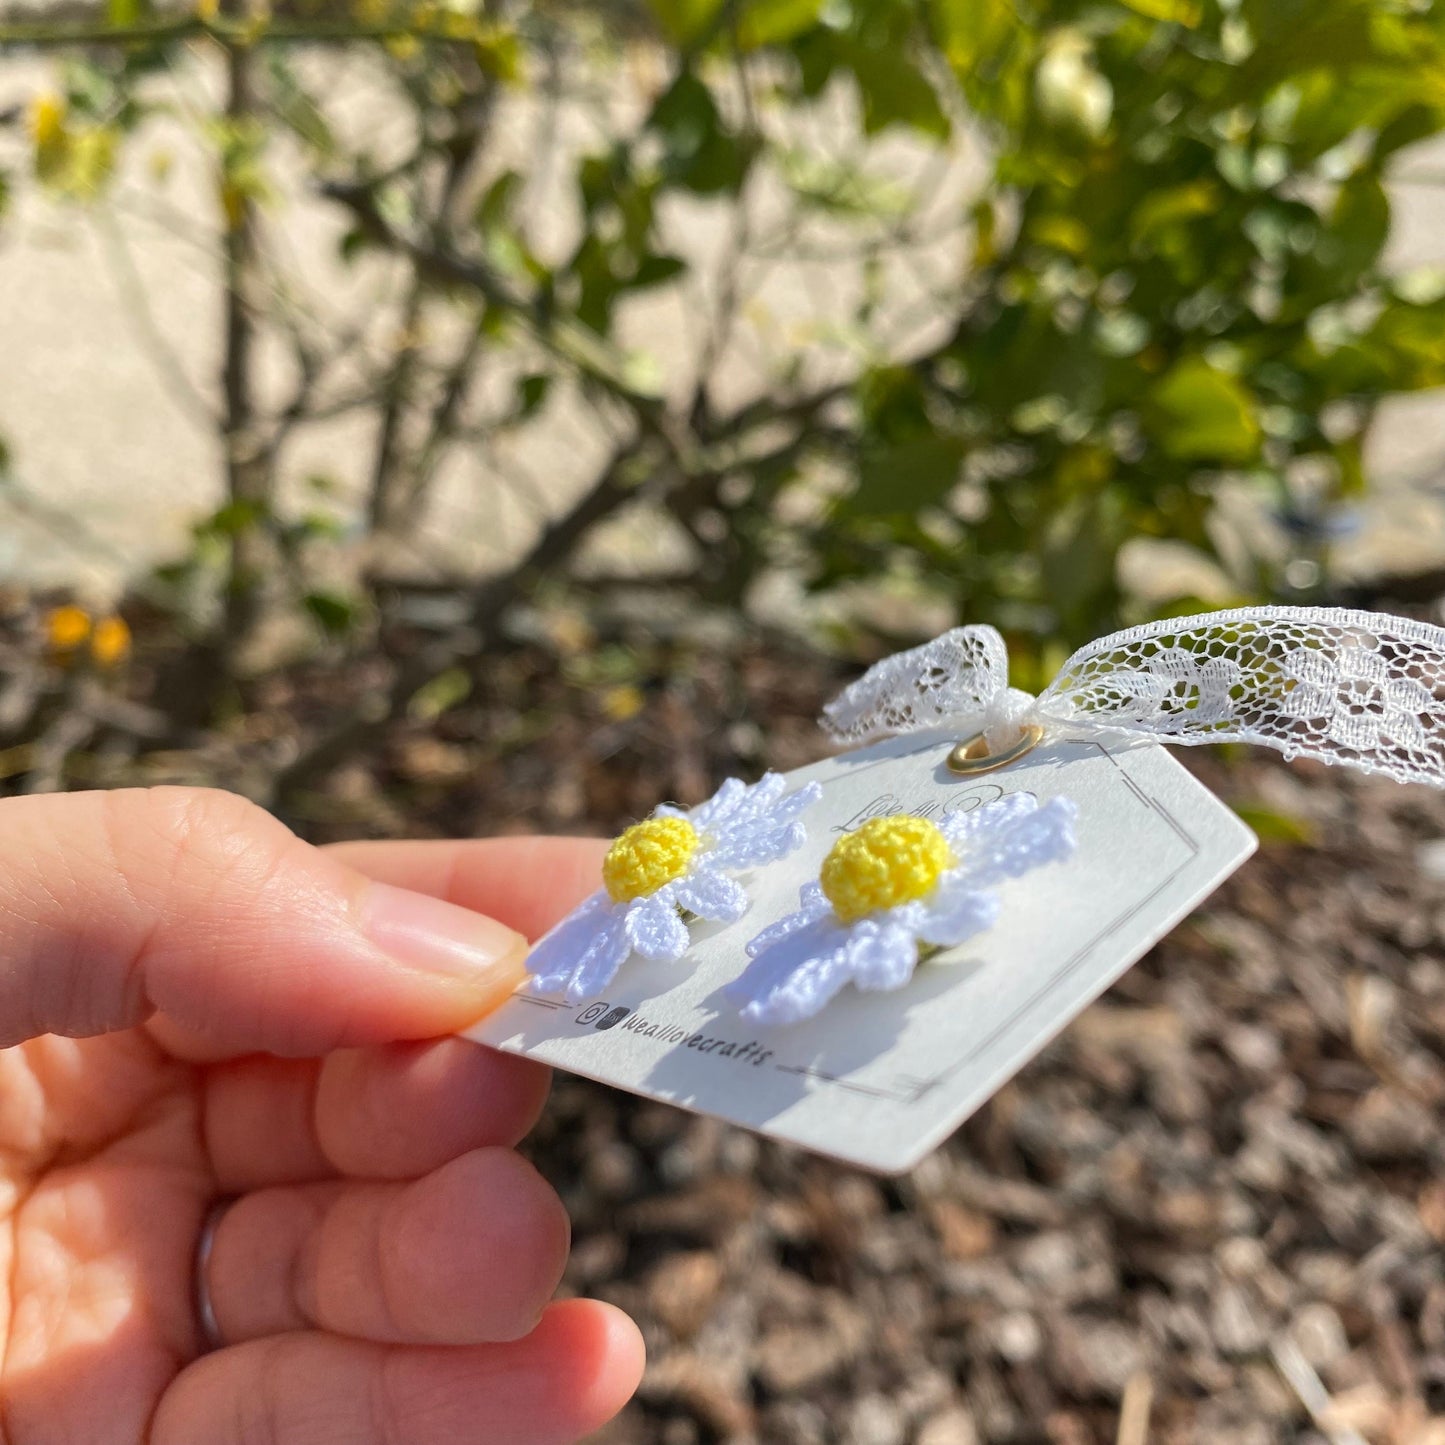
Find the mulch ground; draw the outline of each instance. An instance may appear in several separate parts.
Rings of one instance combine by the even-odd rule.
[[[607,1445],[1278,1445],[1445,1445],[1445,892],[1445,797],[1319,769],[1184,751],[1185,762],[1277,838],[909,1177],[888,1182],[579,1080],[561,1079],[529,1151],[569,1205],[576,1232],[567,1289],[617,1302],[643,1324],[651,1359],[641,1397],[603,1437]],[[694,639],[656,644],[574,637],[500,656],[466,690],[449,685],[287,815],[313,838],[613,829],[666,798],[697,801],[727,772],[797,766],[820,751],[810,720],[840,674],[821,660]],[[126,675],[99,679],[88,703],[70,670],[45,657],[33,610],[14,600],[0,621],[0,788],[205,780],[257,793],[307,736],[364,698],[379,674],[362,663],[281,671],[255,687],[227,727],[179,741],[163,739],[162,667],[142,650]]]
[[[770,1441],[780,1445],[1082,1445],[1445,1442],[1445,1155],[1438,1121],[1445,1089],[1445,909],[1429,846],[1445,829],[1445,799],[1254,762],[1231,771],[1205,765],[1220,791],[1301,819],[1314,842],[1268,847],[910,1177],[886,1182],[576,1081],[563,1081],[534,1148],[542,1168],[561,1185],[577,1225],[571,1287],[615,1301],[643,1320],[653,1360],[641,1399],[608,1442]]]

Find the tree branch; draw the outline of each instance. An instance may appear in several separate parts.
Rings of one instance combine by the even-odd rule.
[[[384,703],[370,715],[355,717],[336,731],[319,739],[276,777],[271,798],[275,807],[284,808],[350,756],[384,734],[387,726],[403,716],[417,690],[442,671],[466,658],[478,658],[499,642],[508,608],[533,592],[540,581],[562,564],[591,529],[636,496],[627,474],[642,457],[644,444],[639,438],[616,450],[592,485],[567,512],[546,526],[526,555],[513,566],[479,584],[468,604],[468,622],[450,630],[399,663]]]
[[[95,46],[168,46],[191,40],[210,38],[225,48],[273,43],[337,43],[407,39],[433,44],[469,47],[475,38],[443,23],[425,25],[399,20],[368,25],[345,19],[333,21],[321,19],[267,20],[218,16],[205,18],[190,12],[170,12],[118,26],[102,18],[79,20],[32,19],[0,22],[0,48],[47,50]]]
[[[421,276],[440,286],[460,285],[479,293],[488,305],[518,321],[545,350],[569,365],[584,379],[596,384],[631,411],[642,429],[661,441],[676,457],[683,470],[693,470],[689,439],[672,425],[662,399],[636,389],[627,378],[625,359],[599,335],[573,318],[552,313],[530,298],[517,294],[486,265],[406,235],[386,221],[377,203],[373,185],[332,182],[322,186],[321,193],[347,207],[365,233],[378,244],[408,257]]]

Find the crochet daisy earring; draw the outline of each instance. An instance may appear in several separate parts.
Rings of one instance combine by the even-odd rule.
[[[936,824],[922,817],[903,815],[872,819],[838,841],[823,862],[818,880],[803,886],[799,909],[757,935],[746,947],[752,962],[724,994],[750,1023],[769,1025],[793,1024],[817,1014],[850,981],[861,990],[894,990],[908,983],[919,961],[941,948],[956,945],[991,926],[999,913],[996,885],[1071,853],[1075,805],[1062,797],[1041,805],[1032,794],[1018,793]]]
[[[649,960],[678,961],[689,948],[688,916],[716,922],[733,923],[748,910],[747,891],[726,872],[776,862],[800,848],[807,835],[799,816],[822,796],[818,784],[808,784],[786,795],[787,779],[771,772],[752,787],[730,778],[709,801],[690,811],[666,806],[620,835],[607,854],[602,867],[603,886],[539,941],[528,960],[530,993],[563,996],[572,1005],[600,995],[633,952]]]

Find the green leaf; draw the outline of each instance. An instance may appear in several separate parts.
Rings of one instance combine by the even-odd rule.
[[[1363,376],[1347,376],[1343,380],[1351,390],[1361,390],[1361,382],[1372,389],[1409,391],[1445,385],[1445,306],[1438,302],[1427,306],[1395,305],[1381,314],[1355,350],[1358,362],[1363,363]],[[1342,365],[1348,351],[1343,348],[1329,360]]]
[[[317,541],[341,542],[346,534],[346,523],[339,516],[319,510],[305,512],[298,520],[282,529],[285,540],[294,546]]]
[[[441,672],[419,688],[408,701],[407,712],[411,718],[421,721],[432,721],[467,698],[472,691],[472,682],[466,668],[454,667]]]
[[[346,634],[354,624],[358,612],[354,601],[336,593],[324,591],[313,591],[306,594],[303,600],[304,608],[329,636],[338,637]]]
[[[270,516],[269,509],[263,501],[237,500],[224,504],[199,525],[198,531],[218,536],[234,537],[262,524]]]
[[[479,67],[483,72],[508,85],[515,84],[522,79],[522,44],[515,30],[505,26],[493,24],[481,27],[473,38],[473,51]]]
[[[852,54],[850,63],[858,82],[863,102],[865,132],[874,135],[892,124],[899,124],[942,139],[949,133],[949,122],[932,84],[918,67],[899,50],[888,48],[869,49],[859,45]]]
[[[537,413],[545,403],[553,378],[544,372],[523,377],[518,384],[518,414],[521,419],[528,419]]]
[[[509,221],[513,205],[524,184],[523,178],[517,171],[508,169],[503,171],[483,193],[476,206],[474,214],[477,225],[484,233]]]
[[[721,125],[721,119],[710,91],[692,71],[684,70],[656,102],[648,122],[650,128],[660,136],[672,161],[689,162],[703,149],[709,138]]]
[[[872,174],[847,161],[819,155],[815,148],[799,146],[776,150],[769,156],[782,178],[797,197],[810,206],[840,217],[904,221],[915,204],[913,196],[895,177]]]
[[[950,65],[960,74],[971,75],[977,73],[1004,43],[1023,30],[1014,0],[933,0],[930,9],[938,40]]]
[[[596,235],[587,235],[567,268],[581,287],[575,314],[582,323],[600,334],[605,334],[611,319],[612,308],[621,287],[612,269],[610,254]]]
[[[615,182],[612,156],[590,155],[583,158],[578,166],[576,178],[579,194],[584,211],[590,215],[604,200],[610,200],[614,194]]]
[[[1116,589],[1118,551],[1124,534],[1122,497],[1107,490],[1077,497],[1053,508],[1037,542],[1048,602],[1073,630],[1087,629],[1101,613],[1104,602]]]
[[[335,141],[329,125],[319,107],[297,79],[289,64],[275,52],[270,54],[269,77],[271,84],[270,106],[289,129],[322,156],[330,157],[335,152]]]
[[[686,46],[701,38],[709,30],[722,7],[723,0],[647,0],[649,9],[668,38],[679,45]]]
[[[756,144],[720,130],[712,134],[693,162],[679,177],[687,188],[700,195],[734,194],[740,190],[756,154]]]
[[[1203,8],[1200,0],[1120,0],[1124,5],[1138,14],[1157,20],[1173,22],[1192,28],[1197,27],[1202,19]]]
[[[726,128],[710,91],[696,75],[685,69],[656,103],[647,124],[662,140],[666,153],[664,168],[671,181],[702,195],[738,190],[752,161],[753,148]]]
[[[1368,490],[1360,437],[1355,435],[1337,444],[1331,449],[1340,470],[1339,483],[1339,495],[1345,498],[1361,498]]]
[[[1315,829],[1309,820],[1262,804],[1241,802],[1235,804],[1233,809],[1241,820],[1254,831],[1262,842],[1294,846],[1311,846],[1317,841]]]
[[[516,279],[536,282],[545,280],[549,273],[529,248],[512,218],[516,203],[525,185],[523,177],[515,171],[507,170],[499,175],[483,194],[475,209],[474,215],[488,260],[500,272]]]
[[[1136,243],[1152,239],[1157,232],[1181,223],[1187,223],[1214,212],[1220,204],[1220,189],[1212,180],[1202,179],[1160,189],[1146,191],[1131,217],[1130,230]]]
[[[338,243],[339,258],[346,263],[352,263],[371,243],[371,239],[363,229],[356,227],[343,233]]]
[[[140,19],[144,11],[142,0],[107,0],[106,13],[108,24],[115,28],[128,28],[134,26]]]
[[[1384,247],[1390,228],[1390,203],[1383,186],[1373,173],[1359,173],[1340,188],[1327,236],[1322,242],[1323,258],[1331,271],[1353,278],[1371,267]]]
[[[785,44],[813,27],[817,23],[823,0],[752,0],[742,6],[737,25],[739,43],[745,50]]]
[[[663,285],[687,271],[687,263],[678,256],[662,254],[646,255],[628,281],[629,289],[636,290]]]
[[[1164,452],[1179,459],[1226,465],[1246,462],[1256,456],[1261,432],[1249,391],[1237,379],[1199,358],[1186,358],[1175,365],[1154,387],[1149,398],[1148,425]]]
[[[1405,108],[1380,130],[1374,148],[1374,158],[1377,165],[1396,151],[1439,133],[1445,123],[1445,115],[1438,106],[1411,105]]]
[[[1048,246],[1072,256],[1083,257],[1088,250],[1092,238],[1088,227],[1074,215],[1047,214],[1041,216],[1031,224],[1028,234],[1029,239],[1041,245]]]
[[[941,436],[925,436],[894,445],[877,447],[865,451],[860,461],[858,487],[844,503],[844,511],[853,516],[911,515],[927,505],[937,504],[956,483],[966,447],[960,439]]]

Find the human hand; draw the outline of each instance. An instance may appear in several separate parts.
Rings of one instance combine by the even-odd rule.
[[[512,1149],[536,1119],[547,1089],[545,1069],[448,1036],[491,1010],[521,981],[525,940],[494,917],[534,937],[589,889],[600,847],[577,839],[308,846],[259,809],[223,792],[165,789],[0,800],[0,1445],[564,1445],[606,1422],[634,1391],[642,1368],[642,1341],[626,1316],[596,1302],[550,1304],[568,1249],[568,1223],[557,1195]],[[222,1346],[208,1352],[193,1286],[198,1237],[215,1202],[230,1199],[215,1228],[206,1281]]]

